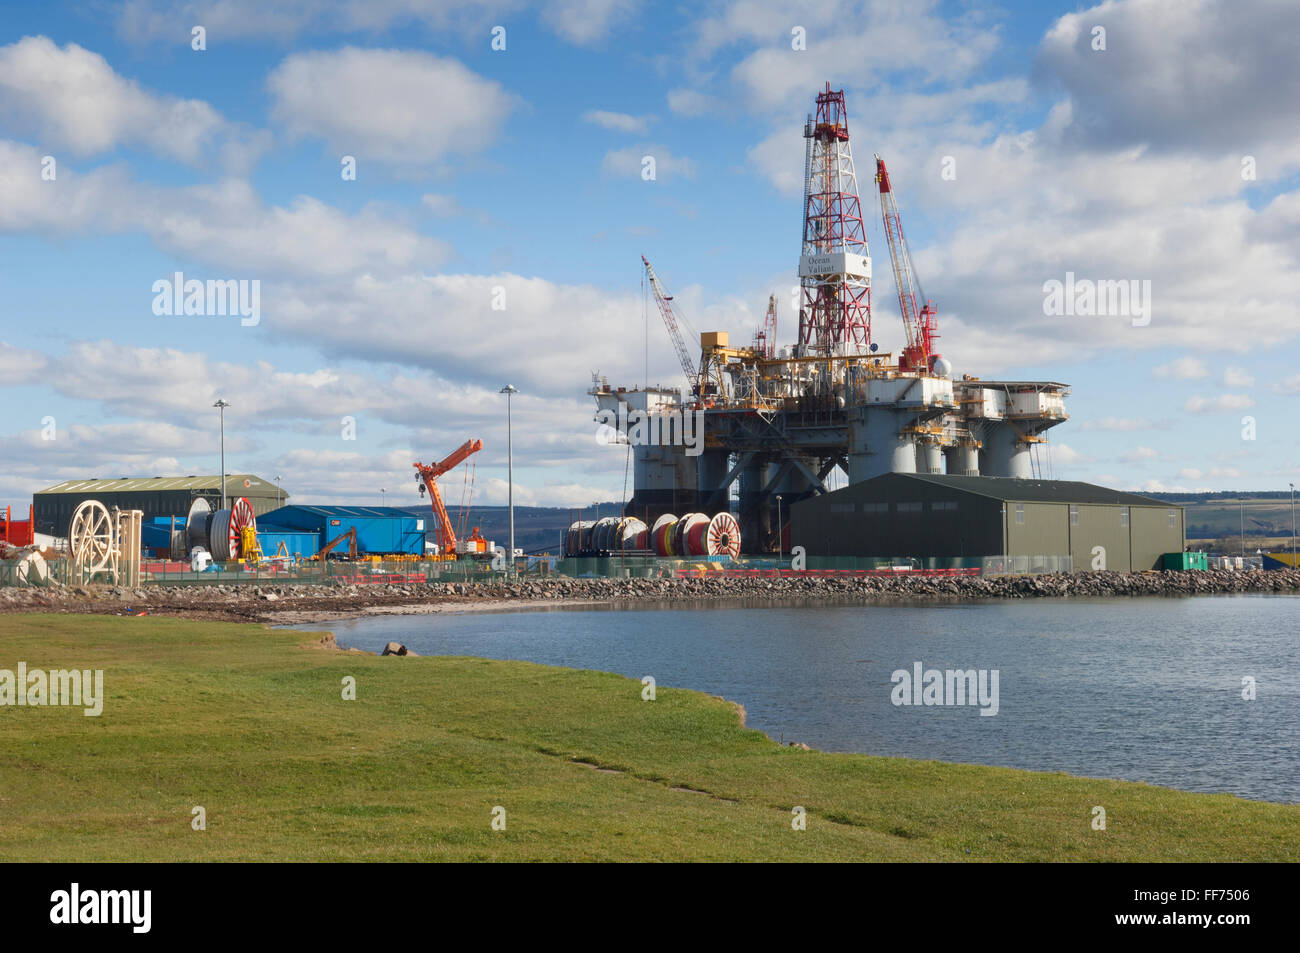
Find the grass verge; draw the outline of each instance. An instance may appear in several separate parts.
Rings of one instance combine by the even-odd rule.
[[[784,747],[743,726],[734,705],[699,693],[659,687],[655,702],[641,701],[641,683],[617,675],[470,658],[388,658],[320,649],[316,633],[154,617],[0,615],[0,669],[104,669],[104,713],[87,718],[79,708],[0,707],[0,860],[331,860],[759,860],[1294,861],[1300,859],[1300,808],[1123,782],[987,767],[816,752]],[[807,830],[791,830],[794,806],[807,810]],[[1092,830],[1092,809],[1106,808],[1107,830]],[[192,809],[205,809],[207,830],[192,830]],[[506,830],[492,830],[492,811],[505,807]],[[356,700],[342,699],[344,677],[356,679]]]

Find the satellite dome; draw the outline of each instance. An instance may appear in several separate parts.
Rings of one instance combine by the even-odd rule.
[[[932,368],[935,375],[942,378],[950,379],[952,375],[952,366],[950,361],[942,357],[938,357],[933,363]]]

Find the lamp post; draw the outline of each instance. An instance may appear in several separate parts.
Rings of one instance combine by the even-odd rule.
[[[513,505],[512,435],[512,410],[511,406],[512,396],[519,391],[512,385],[508,384],[499,391],[507,396],[508,454],[508,500],[509,522],[509,568],[514,571],[515,549],[515,539]]]
[[[1290,482],[1292,520],[1293,524],[1292,545],[1292,569],[1299,568],[1296,562],[1296,525],[1295,502],[1295,484]]]
[[[280,484],[282,479],[282,475],[276,475],[275,480],[277,487],[277,506],[279,507],[283,506],[281,488]]]
[[[777,494],[776,499],[778,506],[778,561],[783,557],[783,536],[782,513],[781,507],[782,501],[782,495]]]
[[[220,421],[220,440],[221,474],[220,480],[221,496],[221,509],[226,509],[226,467],[224,457],[224,409],[231,405],[223,399],[218,399],[212,406],[219,409]]]
[[[382,487],[380,488],[381,496],[381,508],[386,506],[386,489]]]
[[[1244,519],[1244,498],[1239,500],[1239,506],[1241,533],[1241,552],[1244,558],[1245,554]]]

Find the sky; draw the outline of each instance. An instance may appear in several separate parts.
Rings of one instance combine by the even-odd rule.
[[[210,474],[219,470],[218,399],[224,399],[227,470],[278,478],[297,502],[418,504],[412,461],[435,462],[472,437],[485,447],[445,490],[452,501],[472,477],[476,503],[506,502],[506,384],[511,384],[515,503],[577,507],[630,494],[623,451],[600,443],[587,390],[597,371],[615,385],[684,384],[668,337],[644,291],[640,255],[647,255],[689,325],[748,342],[776,293],[780,344],[794,339],[805,118],[824,82],[844,91],[873,259],[873,338],[896,351],[903,337],[872,178],[873,152],[886,157],[924,293],[938,305],[941,350],[959,375],[1068,382],[1070,420],[1050,432],[1049,475],[1145,491],[1284,489],[1300,475],[1300,62],[1290,48],[1300,29],[1300,5],[1290,0],[1109,0],[1103,4],[732,0],[669,5],[626,0],[478,3],[461,0],[160,0],[26,4],[0,0],[0,502],[25,508],[33,491],[70,478]],[[258,282],[258,310],[252,314],[167,314],[157,287],[180,272],[184,280]],[[1048,306],[1047,287],[1070,277],[1150,289],[1147,315]]]

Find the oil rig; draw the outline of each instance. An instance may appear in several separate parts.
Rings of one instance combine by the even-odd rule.
[[[828,85],[816,95],[816,110],[804,123],[805,161],[797,343],[777,346],[777,297],[770,297],[763,323],[748,346],[731,346],[727,332],[701,333],[698,367],[684,341],[679,317],[648,260],[643,259],[647,280],[686,377],[687,387],[612,388],[597,372],[588,393],[596,399],[598,422],[620,421],[609,443],[627,445],[634,459],[634,491],[624,513],[650,525],[664,513],[727,511],[736,481],[743,553],[776,552],[779,507],[828,491],[827,479],[838,467],[850,485],[891,472],[1030,478],[1039,475],[1036,450],[1046,442],[1045,431],[1067,419],[1064,401],[1070,387],[1057,382],[954,379],[951,363],[937,352],[937,308],[922,292],[885,162],[876,154],[874,178],[904,333],[898,353],[880,350],[872,331],[872,266],[851,146],[844,92]],[[702,439],[693,448],[674,438],[673,423],[689,415],[702,426]],[[624,427],[621,422],[652,422],[650,427]]]

